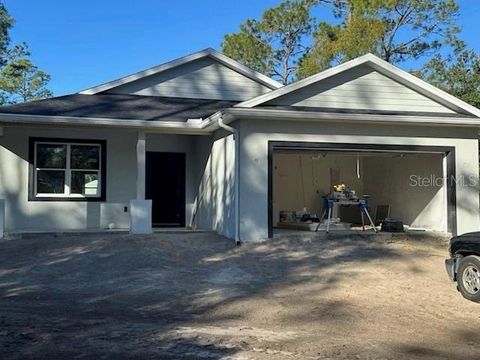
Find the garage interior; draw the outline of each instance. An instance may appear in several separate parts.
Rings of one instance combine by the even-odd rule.
[[[449,231],[448,184],[443,180],[447,178],[446,153],[397,150],[345,149],[312,149],[278,148],[271,151],[271,224],[274,232],[288,231],[314,231],[324,210],[324,197],[332,196],[334,185],[343,184],[359,198],[367,195],[368,211],[379,231],[381,221],[386,218],[400,220],[405,226],[405,231],[417,231],[432,230],[444,232]],[[359,207],[355,205],[334,206],[330,231],[341,230],[362,230],[362,221]],[[319,231],[325,231],[326,220],[320,222]],[[369,226],[365,226],[366,232],[373,229]],[[368,219],[364,218],[365,223],[368,224]]]

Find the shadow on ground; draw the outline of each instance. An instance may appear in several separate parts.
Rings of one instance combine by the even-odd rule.
[[[457,354],[430,341],[435,334],[425,334],[424,341],[416,342],[409,336],[399,337],[395,334],[410,333],[408,322],[417,316],[427,321],[438,318],[416,304],[411,292],[417,290],[409,278],[430,276],[423,260],[434,255],[436,261],[441,260],[441,247],[419,246],[406,242],[401,245],[387,241],[358,236],[304,237],[280,238],[270,242],[235,247],[231,241],[210,233],[158,234],[142,237],[125,235],[44,237],[0,242],[0,351],[2,358],[71,358],[77,355],[96,358],[154,358],[158,359],[199,358],[314,358],[329,357],[389,358],[456,358],[473,355],[480,338],[468,329],[451,340],[469,349]],[[392,336],[374,335],[375,327],[381,332],[386,316],[396,310],[400,312],[389,317],[386,327]],[[413,312],[402,317],[403,306],[408,306]],[[455,309],[450,309],[443,317],[455,317]],[[349,341],[352,334],[365,334]],[[443,320],[434,326],[446,326]],[[407,298],[398,298],[403,291]]]

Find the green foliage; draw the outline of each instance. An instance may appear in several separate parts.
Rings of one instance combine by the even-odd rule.
[[[240,28],[240,32],[225,35],[222,47],[223,53],[232,58],[240,61],[245,65],[255,70],[265,74],[269,74],[273,75],[274,62],[273,59],[273,49],[271,45],[261,39],[261,33],[258,27],[258,23],[253,20],[247,20]]]
[[[340,25],[332,25],[325,22],[320,23],[315,35],[316,44],[308,54],[301,59],[297,74],[298,78],[303,78],[330,67],[335,63],[350,60],[364,54],[371,52],[378,53],[375,49],[385,28],[385,24],[381,21],[376,19],[370,19],[358,16],[351,19],[349,27],[343,27]]]
[[[471,50],[465,48],[458,51],[456,55],[443,58],[438,54],[424,66],[420,74],[420,76],[433,85],[438,87],[463,100],[472,105],[480,108],[480,55]]]
[[[305,38],[310,35],[314,27],[314,20],[309,12],[313,1],[297,1],[285,0],[275,7],[265,11],[260,20],[249,19],[240,26],[240,32],[226,35],[222,44],[222,51],[227,55],[254,69],[267,74],[277,79],[284,84],[288,83],[296,72],[296,60],[309,49],[304,43]]]
[[[9,53],[8,48],[10,44],[11,40],[9,35],[9,31],[13,25],[15,21],[9,14],[3,3],[0,2],[0,65],[4,65],[7,61],[8,53]]]
[[[459,11],[456,0],[284,0],[277,6],[265,11],[259,20],[249,19],[241,25],[239,32],[226,35],[221,48],[225,54],[256,70],[273,77],[285,84],[292,81],[294,77],[301,78],[311,75],[331,66],[370,52],[392,63],[396,64],[412,59],[421,59],[433,56],[443,45],[457,48],[462,45],[457,36],[459,29],[456,23]],[[317,22],[310,12],[317,4],[332,11],[340,23]]]
[[[3,3],[0,2],[0,105],[36,100],[51,97],[52,93],[45,87],[50,80],[50,76],[43,71],[38,69],[29,59],[30,53],[25,43],[12,45],[9,32],[15,21],[9,14]]]
[[[50,80],[50,76],[32,64],[30,60],[25,58],[13,59],[0,69],[0,99],[2,99],[4,103],[10,103],[25,102],[47,98],[52,96],[52,93],[45,87]]]
[[[302,60],[298,74],[301,78],[315,73],[335,64],[349,60],[357,56],[370,52],[392,63],[399,63],[411,59],[418,59],[436,52],[444,45],[456,45],[459,29],[456,23],[459,9],[455,0],[346,0],[335,2],[336,15],[342,19],[341,25],[333,25],[321,23],[314,35],[314,47]]]

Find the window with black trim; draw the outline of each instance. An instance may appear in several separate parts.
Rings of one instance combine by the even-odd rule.
[[[30,139],[30,161],[31,165],[30,182],[30,198],[37,200],[57,200],[61,199],[82,200],[102,200],[105,196],[105,141],[71,140],[67,141],[48,139]]]

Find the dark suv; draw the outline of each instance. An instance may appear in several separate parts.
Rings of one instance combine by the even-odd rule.
[[[466,299],[476,302],[480,302],[480,232],[474,232],[465,234],[451,238],[449,248],[450,258],[445,261],[447,271],[451,280],[457,282],[457,288]]]

